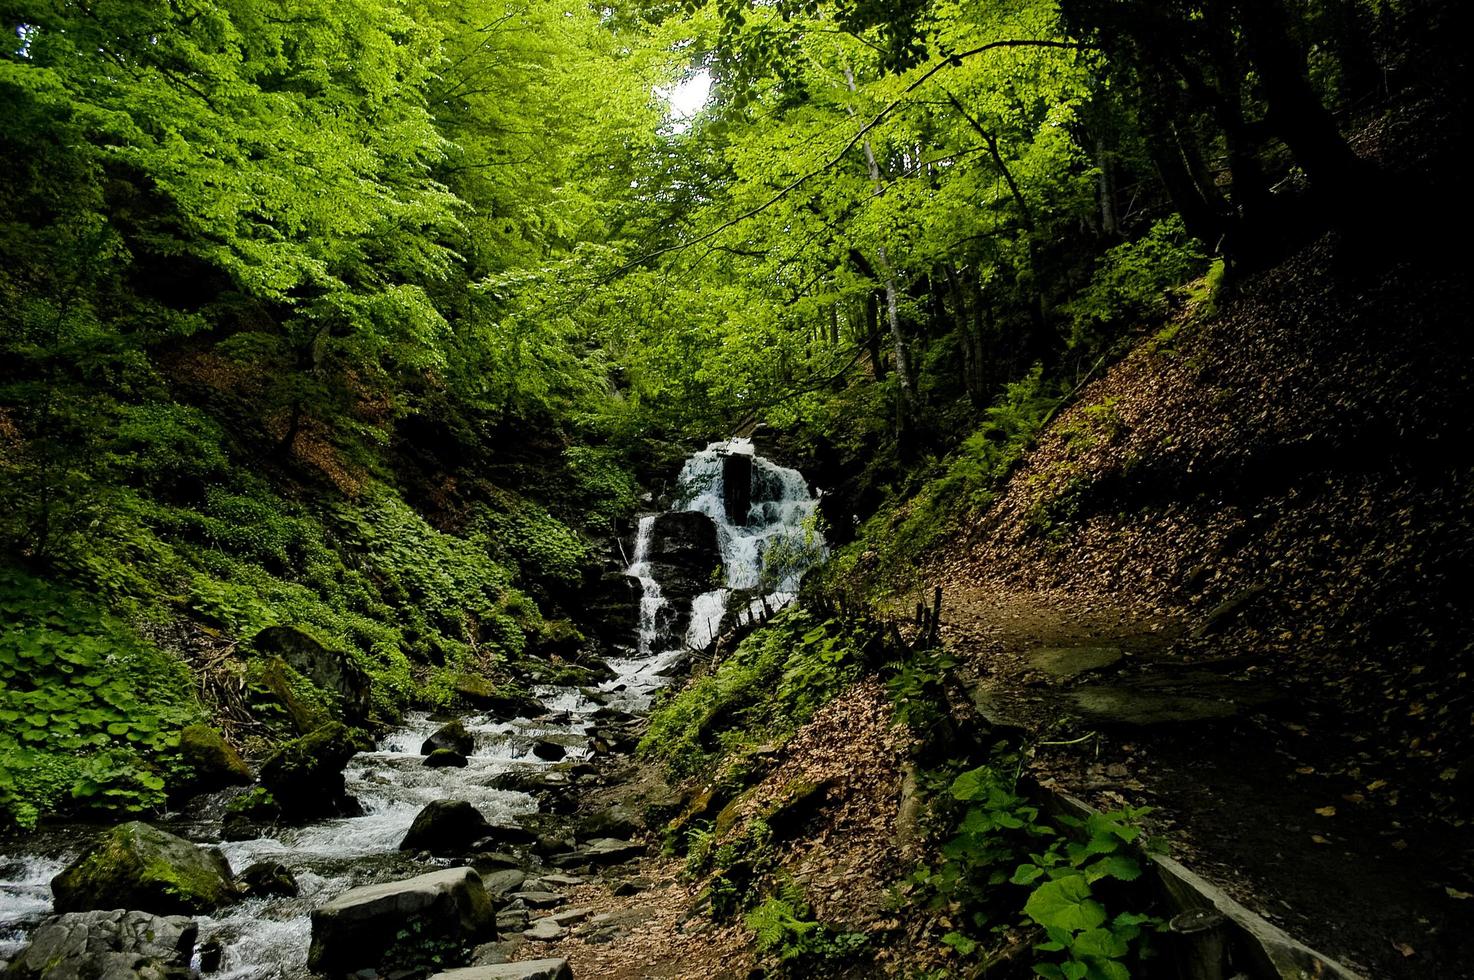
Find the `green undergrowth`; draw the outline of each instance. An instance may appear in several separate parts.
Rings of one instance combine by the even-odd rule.
[[[46,813],[87,807],[131,811],[155,807],[188,776],[170,760],[180,727],[214,713],[247,708],[274,740],[296,736],[304,722],[336,714],[337,700],[288,668],[276,667],[297,709],[295,718],[264,675],[270,666],[251,641],[266,626],[293,626],[357,665],[372,679],[374,717],[390,721],[409,706],[447,707],[463,675],[493,677],[500,688],[531,667],[539,646],[580,639],[548,595],[577,585],[592,554],[585,531],[538,502],[508,490],[486,488],[467,505],[454,533],[435,527],[392,485],[365,477],[349,492],[293,483],[285,474],[233,463],[240,449],[205,412],[175,404],[120,405],[100,395],[86,408],[68,408],[92,423],[88,454],[57,452],[46,469],[36,465],[40,442],[0,456],[0,479],[13,482],[12,506],[0,514],[0,551],[15,557],[0,586],[4,682],[0,699],[0,818],[30,824]],[[602,522],[633,500],[633,486],[613,455],[590,450],[547,461],[559,512]],[[234,709],[217,702],[221,689],[244,692]]]
[[[884,681],[897,722],[914,735],[927,858],[893,889],[897,912],[922,914],[949,958],[965,976],[989,968],[993,955],[1027,942],[1035,974],[1057,980],[1120,980],[1141,974],[1152,955],[1152,897],[1141,887],[1144,809],[1125,809],[1078,818],[1046,812],[1018,786],[1021,753],[1017,746],[973,744],[945,694],[957,664],[945,650],[925,643],[908,644],[871,615],[822,617],[813,609],[794,606],[748,637],[726,661],[657,707],[642,753],[666,761],[678,774],[702,774],[706,788],[690,813],[670,824],[670,851],[684,853],[687,878],[705,882],[704,899],[717,922],[743,918],[761,955],[782,975],[818,975],[852,960],[880,939],[819,921],[783,862],[784,844],[799,827],[781,802],[745,819],[730,816],[769,770],[763,758],[845,686],[869,674]],[[807,798],[801,786],[789,795]]]
[[[1039,806],[1020,793],[1016,784],[1017,758],[1001,743],[987,764],[963,770],[948,779],[948,769],[930,772],[926,779],[943,791],[934,794],[931,816],[942,840],[934,861],[911,876],[912,899],[931,911],[947,915],[954,927],[940,938],[963,960],[985,965],[992,951],[1007,944],[1008,937],[1021,931],[1033,934],[1034,972],[1056,980],[1127,980],[1151,956],[1150,931],[1161,924],[1145,911],[1152,900],[1133,886],[1144,873],[1139,855],[1143,832],[1140,821],[1150,810],[1129,808],[1093,814],[1082,820],[1061,813],[1046,818]]]
[[[34,826],[41,814],[65,807],[136,812],[163,804],[167,783],[189,774],[178,754],[181,728],[203,718],[187,672],[178,660],[139,637],[129,626],[75,594],[19,571],[0,567],[0,607],[6,626],[0,634],[0,814],[24,827]]]
[[[748,636],[714,671],[694,679],[685,688],[663,700],[651,714],[650,729],[639,747],[642,755],[664,761],[678,774],[690,775],[739,748],[782,739],[811,718],[816,711],[861,675],[881,643],[877,624],[823,618],[796,604],[780,612],[770,623]]]
[[[910,497],[893,499],[865,523],[857,540],[832,559],[823,576],[828,583],[847,583],[872,597],[904,589],[912,584],[918,561],[989,507],[1003,484],[1066,394],[1036,366],[1027,376],[1006,386],[999,400],[984,412],[984,422],[948,457],[930,464],[931,477]]]
[[[740,832],[722,840],[708,827],[692,828],[684,871],[689,879],[708,878],[704,896],[713,920],[727,922],[740,918],[753,935],[758,954],[770,961],[778,975],[806,976],[854,958],[870,944],[870,936],[817,920],[801,885],[784,871],[772,828],[762,819],[747,821]]]

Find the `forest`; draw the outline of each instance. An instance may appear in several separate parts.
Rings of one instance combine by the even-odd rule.
[[[0,93],[0,653],[0,972],[9,980],[355,977],[364,980],[704,977],[1384,978],[1468,976],[1474,912],[1474,691],[1468,568],[1474,557],[1473,357],[1467,252],[1468,13],[1451,0],[7,0]]]

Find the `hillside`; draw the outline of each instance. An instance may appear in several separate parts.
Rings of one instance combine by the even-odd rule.
[[[1096,799],[1152,804],[1180,847],[1239,886],[1259,907],[1380,977],[1457,971],[1474,855],[1456,842],[1474,813],[1471,755],[1467,568],[1471,559],[1468,278],[1433,252],[1374,259],[1330,238],[1243,284],[1240,295],[1147,341],[1082,392],[1025,457],[993,508],[929,566],[926,579],[947,586],[944,634],[984,678],[998,709],[1059,740],[1102,731],[1082,747],[1042,750],[1032,764],[1039,777]],[[1122,725],[1112,711],[1082,718],[1061,687],[1103,683],[1122,690],[1242,700],[1242,715],[1230,724]],[[1134,656],[1075,676],[1027,656],[1032,647],[1123,646]]]

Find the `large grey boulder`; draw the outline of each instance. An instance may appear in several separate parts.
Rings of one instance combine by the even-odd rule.
[[[359,747],[355,733],[342,723],[332,722],[299,739],[286,743],[261,767],[260,782],[271,793],[286,819],[298,821],[322,817],[355,816],[362,812],[356,800],[346,792],[344,769]]]
[[[496,938],[495,912],[479,876],[470,868],[461,866],[403,880],[352,889],[313,912],[308,966],[313,972],[335,976],[377,967],[393,948],[402,932],[413,931],[416,943],[441,942],[465,949]]]
[[[278,656],[289,666],[308,679],[317,687],[339,699],[344,716],[355,723],[367,720],[372,704],[372,679],[345,651],[330,649],[304,631],[292,626],[272,626],[261,630],[250,641],[252,647],[265,656]]]
[[[460,800],[436,800],[425,806],[416,817],[399,847],[403,851],[426,851],[438,855],[454,855],[466,852],[472,845],[486,837],[492,828],[483,814],[468,802]]]
[[[182,980],[191,976],[189,967],[197,935],[196,923],[184,916],[159,917],[145,912],[117,910],[98,910],[65,914],[45,921],[32,935],[29,945],[18,954],[5,973],[6,980]]]
[[[218,850],[204,848],[135,820],[115,827],[100,836],[70,865],[51,881],[56,912],[126,909],[164,915],[210,911],[236,897],[230,866]]]
[[[452,970],[433,975],[429,980],[573,980],[573,974],[566,960],[562,959],[548,958],[509,963],[470,967]]]

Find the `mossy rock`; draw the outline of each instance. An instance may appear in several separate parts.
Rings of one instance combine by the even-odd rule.
[[[547,706],[535,698],[512,690],[500,689],[486,678],[461,672],[452,678],[452,687],[460,700],[502,718],[534,717],[548,713]]]
[[[304,677],[293,670],[281,657],[272,657],[261,666],[255,684],[281,706],[298,734],[307,735],[332,721],[332,715],[321,699],[323,694]]]
[[[278,658],[308,680],[317,688],[332,695],[344,718],[356,723],[367,719],[372,703],[372,680],[365,670],[356,663],[346,651],[331,648],[306,631],[296,626],[271,626],[259,631],[250,641],[252,647],[265,656]]]
[[[216,729],[204,724],[191,724],[180,732],[180,757],[194,771],[188,787],[197,791],[207,791],[231,785],[243,785],[251,783],[254,777],[247,763]]]
[[[163,915],[209,912],[236,897],[229,864],[217,850],[201,848],[188,841],[136,820],[114,828],[97,839],[82,855],[51,882],[57,913],[94,910],[127,909]]]
[[[474,750],[475,738],[460,719],[455,719],[442,726],[423,742],[420,748],[420,753],[427,756],[438,750],[450,750],[464,756],[470,756]]]
[[[350,816],[362,812],[355,800],[347,794],[343,770],[360,747],[358,734],[340,722],[332,722],[301,738],[286,743],[262,766],[260,783],[272,794],[286,819],[300,820],[332,816]]]

